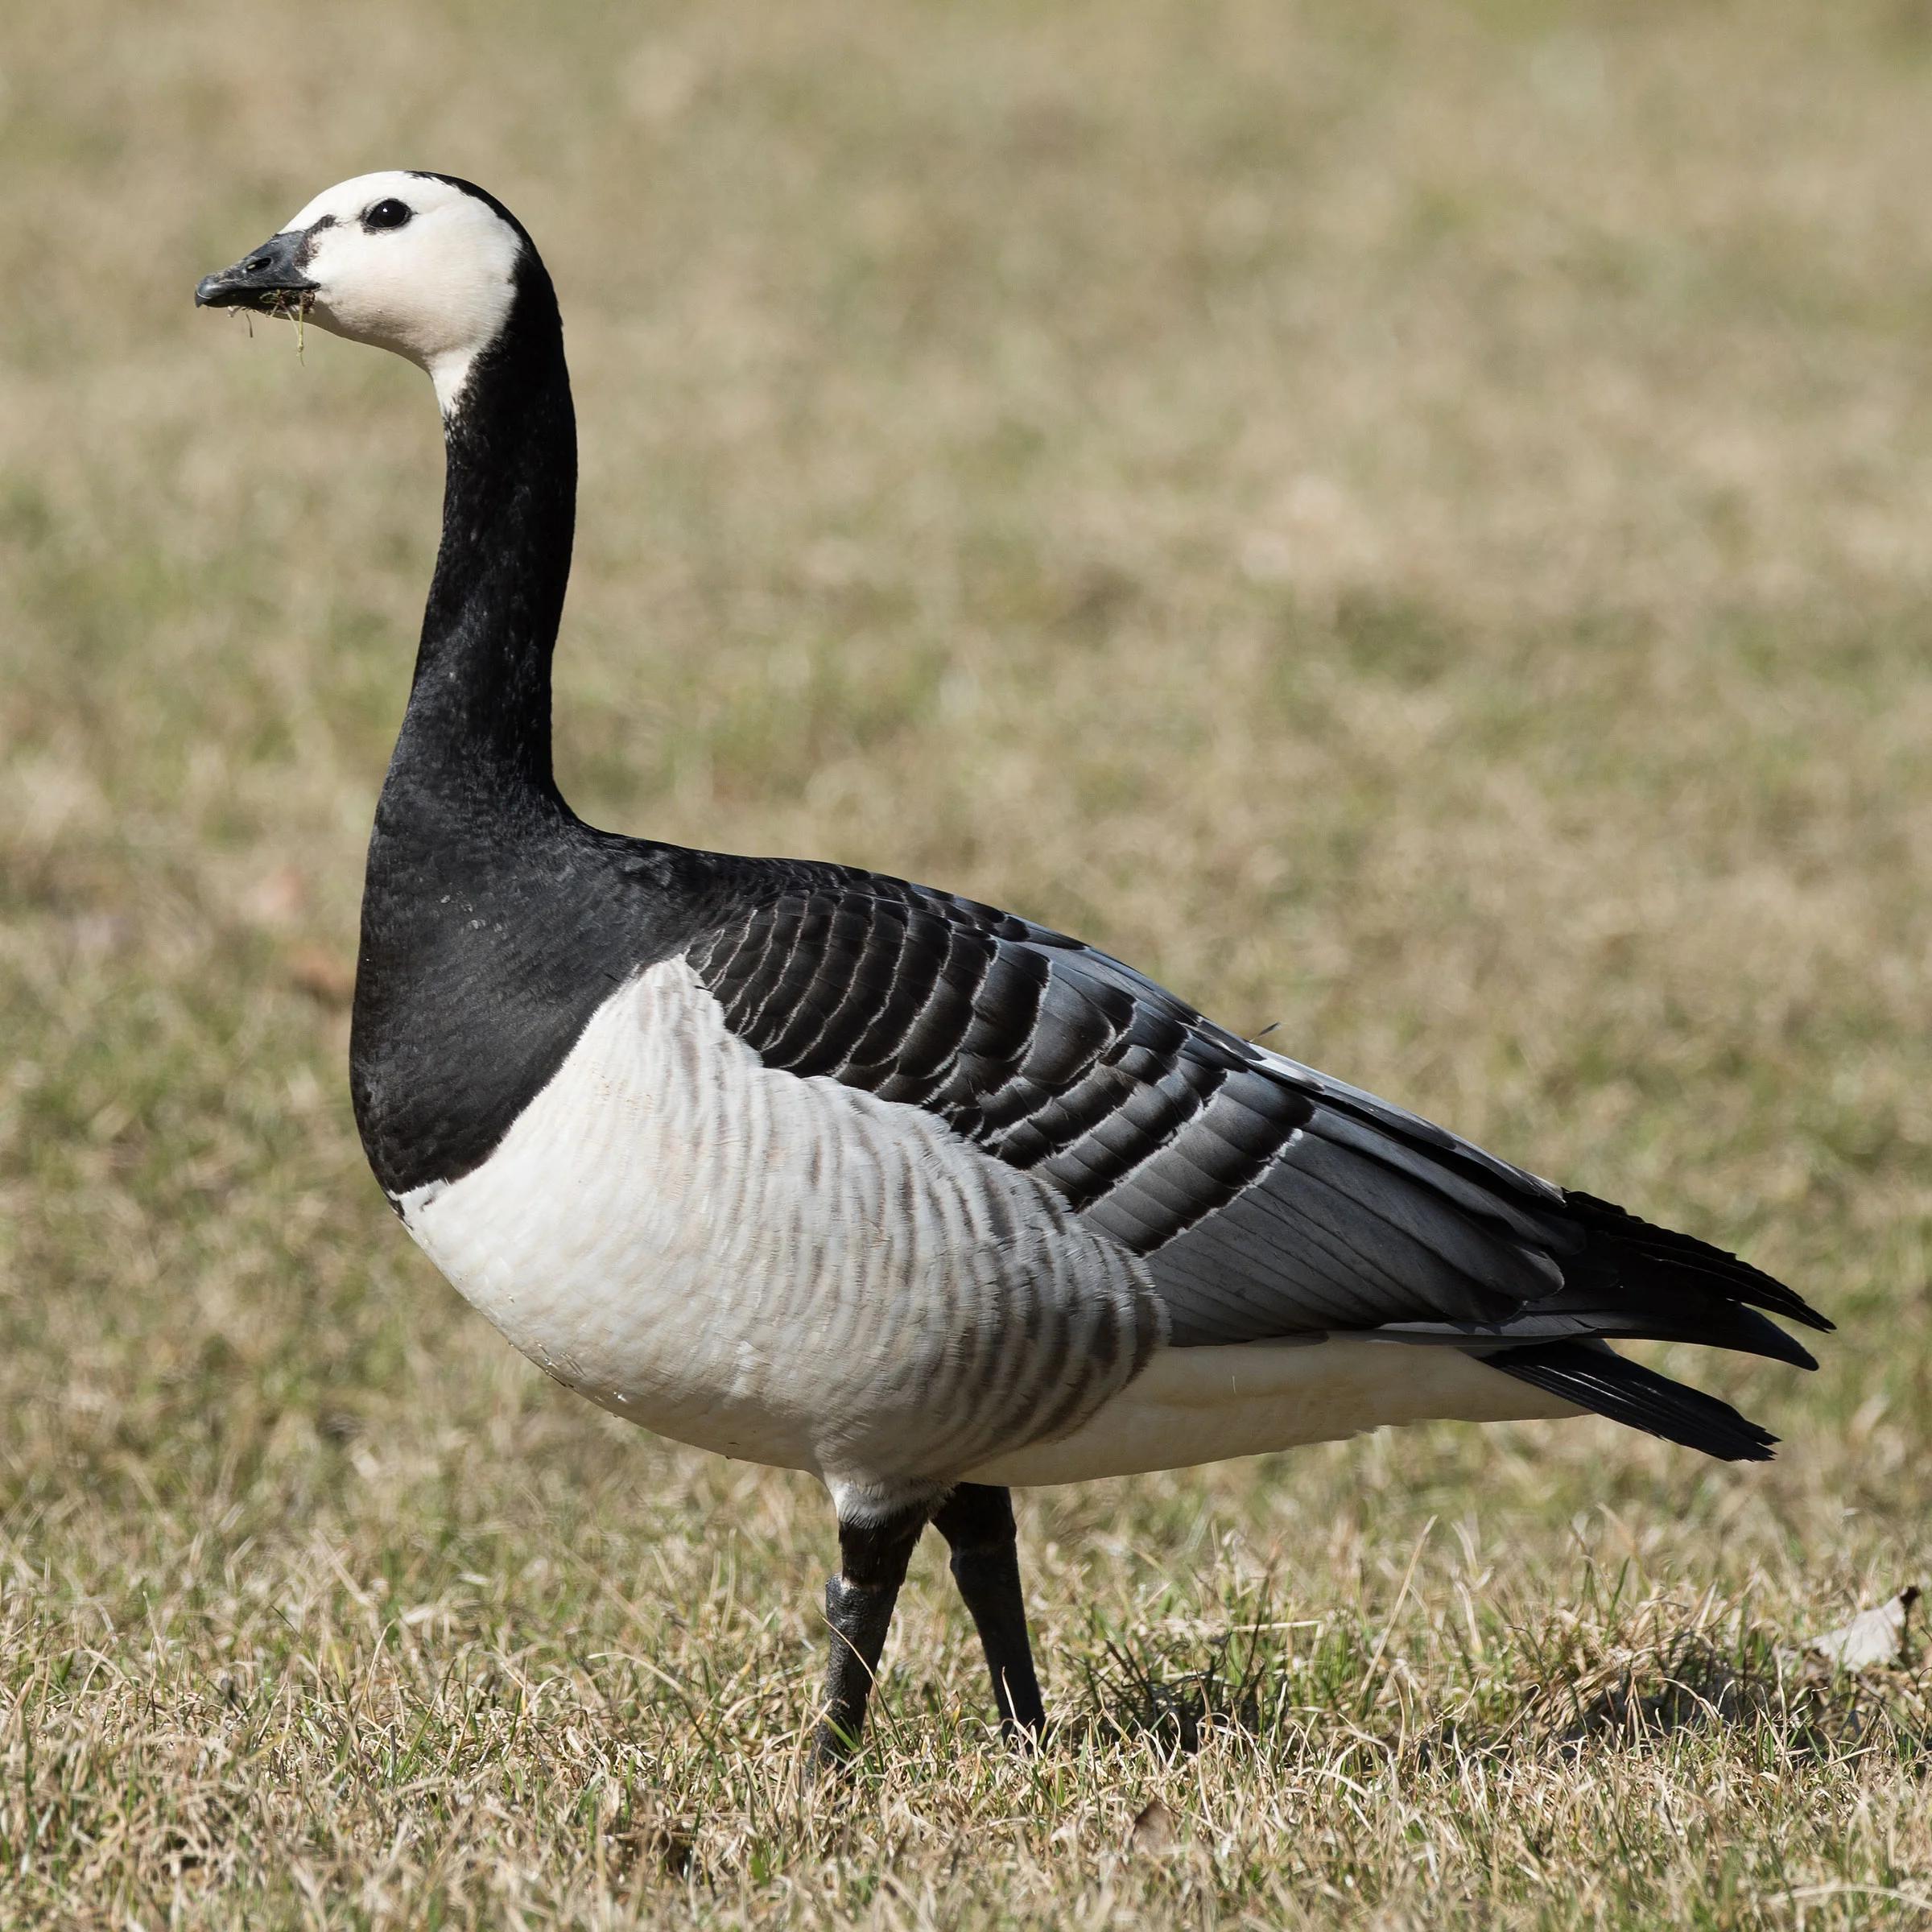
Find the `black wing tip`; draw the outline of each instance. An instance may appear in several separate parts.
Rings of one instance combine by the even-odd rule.
[[[1820,1333],[1835,1332],[1835,1324],[1785,1285],[1728,1251],[1691,1236],[1645,1220],[1620,1206],[1579,1190],[1565,1190],[1565,1203],[1579,1225],[1613,1251],[1611,1257],[1645,1274],[1700,1277],[1720,1296],[1789,1319]]]
[[[1736,1339],[1719,1344],[1807,1371],[1815,1371],[1819,1365],[1816,1358],[1800,1341],[1756,1310],[1740,1307],[1728,1311],[1736,1329]]]
[[[1769,1461],[1780,1439],[1717,1397],[1671,1380],[1600,1344],[1567,1342],[1534,1345],[1485,1354],[1485,1363],[1591,1412],[1728,1463]]]

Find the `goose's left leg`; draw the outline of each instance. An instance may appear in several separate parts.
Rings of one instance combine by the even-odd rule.
[[[1044,1708],[1030,1649],[1016,1546],[1016,1530],[1009,1489],[967,1483],[955,1488],[932,1519],[951,1546],[951,1571],[976,1624],[989,1668],[1002,1730],[1009,1738],[1036,1742],[1044,1725]]]
[[[864,1724],[866,1707],[897,1600],[912,1553],[928,1520],[929,1506],[923,1503],[877,1521],[840,1519],[840,1567],[827,1585],[826,1613],[831,1632],[829,1660],[815,1754],[820,1770],[840,1764],[856,1748]]]

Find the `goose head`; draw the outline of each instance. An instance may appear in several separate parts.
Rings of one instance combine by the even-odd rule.
[[[470,184],[437,174],[394,170],[357,176],[320,193],[265,242],[227,270],[203,278],[196,291],[196,306],[238,308],[306,320],[340,336],[390,349],[424,368],[432,378],[445,417],[455,412],[475,358],[502,335],[517,298],[520,279],[537,261],[525,230],[500,203]]]

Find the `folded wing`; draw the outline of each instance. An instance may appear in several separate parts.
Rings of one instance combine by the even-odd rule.
[[[1771,1439],[1724,1405],[1624,1360],[1604,1345],[1610,1339],[1694,1341],[1813,1366],[1810,1356],[1766,1315],[1828,1327],[1795,1294],[1732,1256],[1515,1168],[1417,1117],[1228,1033],[1119,960],[1011,914],[898,881],[828,866],[747,861],[717,923],[688,954],[733,1028],[773,1067],[836,1080],[934,1113],[993,1157],[1050,1180],[1088,1222],[1144,1259],[1180,1348],[1348,1332],[1417,1345],[1455,1346],[1585,1406],[1723,1456],[1764,1455]]]

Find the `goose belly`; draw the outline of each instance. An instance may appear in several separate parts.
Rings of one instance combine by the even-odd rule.
[[[970,1472],[975,1480],[1022,1486],[1042,1485],[1180,1468],[1347,1438],[1381,1427],[1444,1419],[1480,1422],[1567,1418],[1583,1413],[1575,1406],[1452,1348],[1416,1346],[1357,1336],[1340,1336],[1300,1342],[1266,1342],[1166,1349],[1156,1355],[1146,1373],[1068,1435],[1008,1451]]]
[[[516,1346],[562,1382],[656,1432],[732,1455],[865,1484],[947,1480],[991,1455],[1074,1427],[1129,1382],[1159,1339],[1160,1313],[1137,1261],[1080,1224],[1051,1189],[983,1154],[931,1117],[831,1081],[772,1071],[724,1027],[720,1008],[680,959],[644,971],[599,1008],[554,1075],[484,1163],[454,1182],[419,1187],[396,1203],[410,1231],[452,1283]]]

